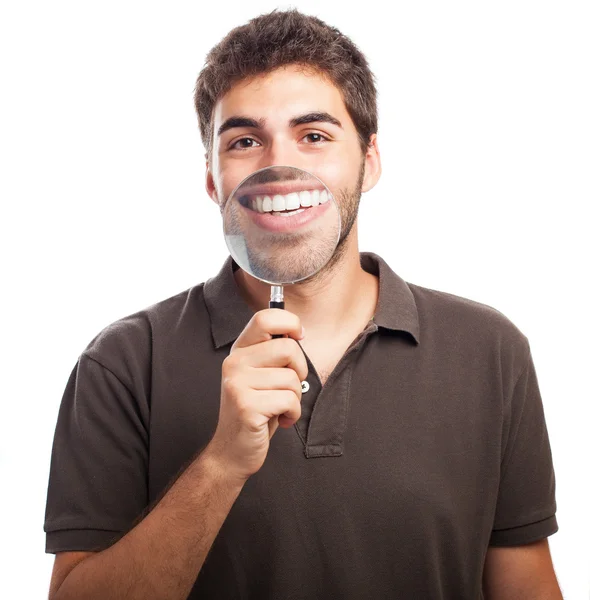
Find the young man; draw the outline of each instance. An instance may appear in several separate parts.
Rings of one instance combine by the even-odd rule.
[[[312,279],[285,288],[286,310],[268,309],[269,287],[242,271],[229,256],[216,277],[110,325],[90,342],[73,369],[60,409],[52,454],[45,527],[48,551],[56,555],[50,598],[376,599],[381,598],[460,599],[561,598],[546,538],[557,531],[555,481],[542,403],[527,338],[503,315],[486,305],[405,282],[375,253],[359,253],[356,216],[361,193],[372,188],[380,177],[375,86],[365,58],[346,36],[319,20],[294,10],[263,15],[232,31],[210,54],[197,82],[195,98],[206,155],[206,189],[221,210],[230,192],[247,174],[271,165],[291,165],[315,173],[335,193],[342,215],[342,238],[330,263]]]

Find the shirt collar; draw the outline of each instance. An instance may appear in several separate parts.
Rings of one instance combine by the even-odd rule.
[[[374,321],[378,327],[394,331],[403,331],[409,333],[419,344],[419,321],[417,308],[413,294],[407,283],[390,268],[383,258],[372,252],[360,252],[361,267],[365,270],[379,277],[379,296]],[[230,255],[226,259],[218,274],[204,282],[204,299],[210,317],[212,334],[216,349],[231,342],[235,341],[254,314],[241,295],[233,274],[238,266]]]

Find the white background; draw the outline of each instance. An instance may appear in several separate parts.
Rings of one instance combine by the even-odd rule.
[[[2,295],[1,492],[0,596],[4,598],[46,598],[54,555],[45,554],[43,525],[50,454],[57,411],[69,373],[88,342],[107,324],[214,276],[227,255],[219,212],[204,190],[204,156],[192,103],[193,86],[208,52],[230,29],[263,12],[290,6],[272,2],[24,1],[3,2],[0,15],[0,115]],[[377,78],[380,111],[379,140],[383,164],[382,180],[360,202],[360,249],[376,251],[407,281],[474,299],[503,311],[529,338],[541,388],[556,472],[559,531],[549,539],[556,572],[566,600],[590,598],[588,391],[588,227],[590,144],[590,13],[588,2],[501,1],[321,2],[315,0],[292,4],[342,30],[364,51]]]

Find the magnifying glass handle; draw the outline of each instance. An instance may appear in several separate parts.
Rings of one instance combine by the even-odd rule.
[[[283,286],[279,285],[271,285],[271,295],[269,303],[269,308],[278,308],[283,309],[285,308],[284,303],[283,290]],[[283,337],[285,335],[280,334],[273,334],[272,339]]]
[[[283,286],[274,286],[274,284],[271,288],[271,297],[269,303],[269,308],[277,308],[284,309]],[[309,385],[307,381],[303,381],[301,385],[303,394],[309,390]],[[271,334],[273,339],[281,337],[286,337],[286,335],[276,334]]]

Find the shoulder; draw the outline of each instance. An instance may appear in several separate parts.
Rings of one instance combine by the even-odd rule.
[[[202,294],[203,282],[188,289],[122,317],[107,325],[94,336],[87,345],[82,354],[93,359],[104,367],[116,373],[122,370],[128,372],[151,363],[155,341],[160,345],[166,345],[166,340],[177,330],[185,326],[187,320],[198,319],[199,310],[202,310]]]
[[[432,289],[411,283],[407,283],[414,296],[419,317],[421,336],[432,343],[438,348],[446,347],[450,350],[461,350],[465,358],[485,355],[488,361],[500,358],[505,363],[509,363],[516,369],[525,364],[530,352],[529,340],[522,330],[505,314],[496,308],[483,302],[461,296],[444,291]]]
[[[515,335],[523,335],[516,325],[503,313],[494,307],[485,303],[444,291],[429,288],[411,283],[407,283],[413,294],[417,304],[424,309],[430,311],[436,311],[437,315],[443,316],[447,319],[457,319],[461,320],[468,319],[469,323],[486,324],[508,330]]]

